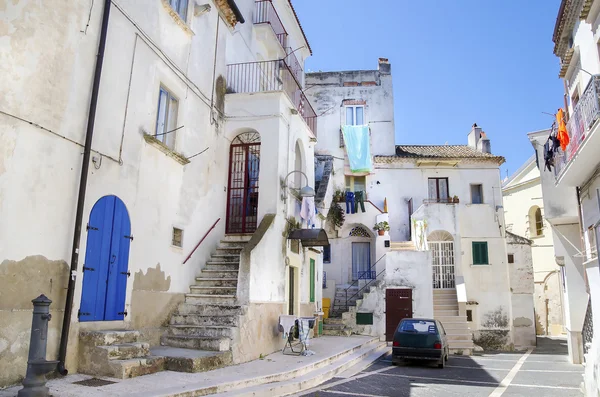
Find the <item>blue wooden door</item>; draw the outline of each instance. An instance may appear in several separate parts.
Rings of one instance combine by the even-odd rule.
[[[83,268],[83,282],[81,303],[79,313],[79,321],[111,321],[124,319],[125,313],[125,297],[128,274],[128,260],[131,237],[131,229],[130,220],[124,203],[115,196],[104,196],[93,207],[87,229],[88,234],[85,261]]]

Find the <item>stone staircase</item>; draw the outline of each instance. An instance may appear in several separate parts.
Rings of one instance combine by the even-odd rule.
[[[330,317],[339,318],[341,317],[343,313],[349,311],[349,307],[356,306],[356,300],[361,298],[361,296],[357,295],[359,289],[357,285],[351,286],[347,291],[348,302],[346,302],[346,290],[348,286],[341,285],[341,286],[336,287],[335,297],[331,309]]]
[[[350,336],[352,332],[349,328],[345,326],[343,322],[342,317],[331,317],[323,320],[323,335],[334,336]]]
[[[237,304],[236,299],[240,254],[244,246],[249,240],[251,236],[226,236],[219,244],[216,251],[196,279],[196,283],[190,287],[190,293],[186,294],[185,300],[172,315],[168,331],[161,339],[161,346],[212,351],[229,352],[238,327],[245,312],[245,308]]]
[[[440,321],[446,330],[449,346],[451,353],[461,353],[465,355],[471,355],[474,348],[472,339],[472,335],[467,322],[466,315],[459,314],[459,307],[455,289],[434,289],[433,293],[434,309],[434,318]]]

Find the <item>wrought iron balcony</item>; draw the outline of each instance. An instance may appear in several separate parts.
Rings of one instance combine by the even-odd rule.
[[[560,178],[569,164],[578,152],[582,144],[589,136],[595,126],[597,121],[600,117],[600,75],[594,75],[591,79],[581,98],[575,107],[566,126],[569,137],[569,143],[565,151],[559,150],[555,157],[555,167],[554,171],[557,179]]]
[[[287,43],[287,37],[288,35],[284,26],[271,0],[257,0],[255,3],[255,7],[254,24],[269,24],[272,28],[274,33],[282,47],[285,48]]]
[[[372,280],[376,278],[376,271],[368,270],[370,271],[363,271],[353,272],[353,280]]]
[[[294,60],[300,65],[295,57],[292,58],[288,55],[286,59],[245,63],[231,64],[227,66],[227,73],[226,77],[227,85],[227,93],[255,93],[260,92],[283,91],[286,93],[315,136],[317,135],[317,115],[303,92],[301,82],[288,63]],[[300,68],[300,78],[303,73]]]

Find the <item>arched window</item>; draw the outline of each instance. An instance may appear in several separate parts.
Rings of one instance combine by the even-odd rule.
[[[454,249],[454,238],[449,232],[442,230],[437,230],[432,232],[431,232],[427,238],[430,249],[432,253],[433,287],[435,289],[450,289],[455,288]]]
[[[537,237],[543,235],[543,229],[544,225],[541,210],[538,206],[532,206],[529,212],[529,229],[531,237]]]
[[[368,231],[364,228],[360,226],[357,226],[352,229],[349,234],[350,237],[364,237],[369,238],[371,237]]]

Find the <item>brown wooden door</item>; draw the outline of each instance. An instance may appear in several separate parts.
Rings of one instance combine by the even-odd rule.
[[[401,289],[386,289],[386,301],[385,305],[386,315],[386,341],[392,341],[396,329],[401,320],[405,318],[412,318],[412,289],[406,288]]]
[[[231,145],[230,152],[228,191],[226,234],[237,234],[252,233],[256,230],[257,222],[259,188],[258,183],[259,179],[260,157],[260,136],[256,133],[243,133],[236,137]]]

